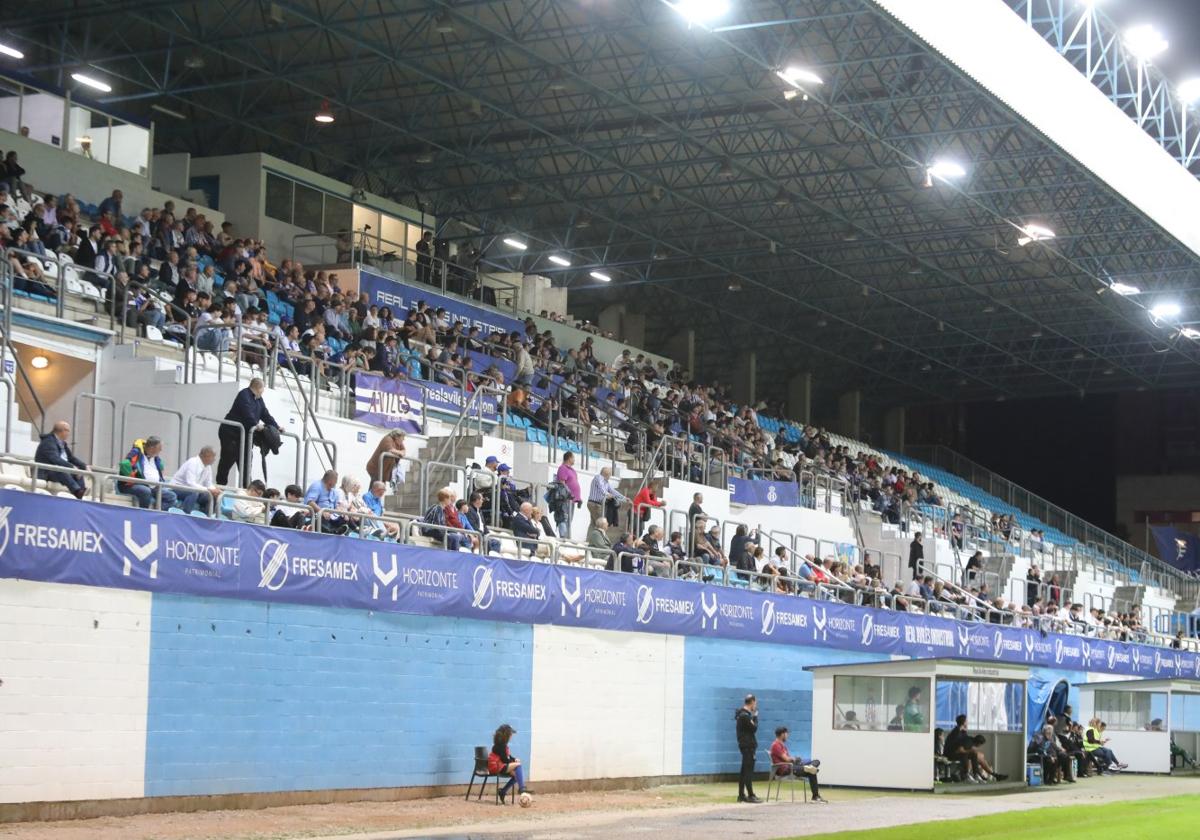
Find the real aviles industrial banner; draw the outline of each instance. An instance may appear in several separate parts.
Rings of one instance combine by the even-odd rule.
[[[1139,645],[851,606],[835,602],[529,561],[518,561],[132,509],[0,489],[0,577],[39,581],[357,609],[721,638],[751,642],[822,646],[916,657],[946,657],[1094,671],[1141,677],[1200,679],[1200,654]]]

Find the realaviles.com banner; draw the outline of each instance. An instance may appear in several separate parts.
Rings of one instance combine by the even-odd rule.
[[[853,606],[805,598],[628,574],[398,545],[103,505],[0,489],[0,577],[51,582],[382,611],[710,637],[777,644],[814,645],[916,657],[945,657],[1104,672],[1139,677],[1200,679],[1200,654],[1145,646]]]

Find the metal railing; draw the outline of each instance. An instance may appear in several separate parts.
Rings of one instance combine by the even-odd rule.
[[[1157,580],[1170,581],[1171,588],[1190,582],[1181,572],[1142,550],[1120,539],[985,467],[944,446],[910,446],[905,447],[904,454],[956,475],[1004,503],[1035,517],[1048,528],[1054,529],[1095,550],[1099,556],[1096,560],[1107,559],[1126,570],[1141,574],[1143,570],[1154,574]]]
[[[520,301],[520,286],[480,273],[476,266],[467,265],[420,250],[406,243],[389,240],[365,230],[343,230],[338,231],[295,235],[292,242],[292,259],[303,263],[327,265],[333,264],[367,268],[402,281],[432,286],[444,294],[453,295],[495,307],[508,313],[517,313]]]

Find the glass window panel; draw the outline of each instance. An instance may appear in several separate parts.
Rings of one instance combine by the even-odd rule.
[[[936,726],[949,730],[955,726],[955,720],[959,714],[967,714],[967,726],[970,731],[1023,732],[1025,707],[1023,686],[1018,683],[939,679],[937,683],[936,714]]]
[[[1170,728],[1172,732],[1200,732],[1200,694],[1173,693],[1171,697]]]
[[[379,253],[380,219],[379,212],[357,204],[352,207],[353,227],[355,231],[356,243],[365,243],[365,250],[370,253]]]
[[[110,165],[144,177],[148,174],[149,142],[149,130],[138,126],[129,124],[113,117],[107,132],[110,141],[108,147],[108,161]]]
[[[293,217],[292,223],[296,226],[314,232],[321,232],[323,221],[323,202],[324,194],[316,189],[297,183],[294,188]]]
[[[349,231],[353,223],[353,215],[352,210],[353,206],[350,202],[332,195],[325,194],[323,226],[320,232],[335,233]]]
[[[291,224],[293,216],[292,212],[293,190],[294,182],[281,176],[268,172],[266,176],[265,207],[265,215],[271,218]]]
[[[48,94],[35,92],[25,89],[21,102],[21,112],[20,119],[22,126],[29,128],[29,137],[34,140],[61,148],[70,148],[74,144],[70,134],[65,142],[62,136],[65,105],[64,99]]]
[[[836,676],[834,680],[834,727],[838,729],[855,729],[865,731],[888,731],[929,732],[929,680],[892,677],[852,676]]]
[[[384,241],[385,246],[384,250],[393,251],[399,256],[404,252],[407,242],[406,223],[402,220],[386,215],[381,215],[381,236]]]
[[[1095,715],[1107,724],[1107,728],[1116,731],[1144,731],[1152,729],[1165,729],[1167,700],[1166,693],[1151,692],[1115,691],[1097,690],[1095,694]]]
[[[14,133],[18,133],[19,125],[21,121],[22,104],[21,99],[21,85],[0,78],[0,129]],[[59,116],[59,127],[61,131],[61,110]]]

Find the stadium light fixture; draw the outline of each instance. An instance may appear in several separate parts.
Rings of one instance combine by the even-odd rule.
[[[85,74],[76,72],[71,74],[71,78],[79,83],[105,93],[112,92],[112,87],[108,84]]]
[[[1141,294],[1140,288],[1133,285],[1120,282],[1112,282],[1109,287],[1113,293],[1123,296],[1131,296]]]
[[[1183,102],[1190,105],[1196,103],[1200,98],[1200,78],[1191,78],[1179,84],[1177,90],[1177,94]]]
[[[1200,339],[1200,330],[1190,327],[1185,327],[1180,330],[1180,336],[1193,340]]]
[[[943,181],[949,181],[967,176],[966,170],[962,165],[950,160],[937,160],[927,168],[926,187],[932,187],[934,178]]]
[[[571,267],[571,262],[567,259],[558,255],[549,255],[549,261],[557,265],[564,267]]]
[[[1182,308],[1178,303],[1172,302],[1163,302],[1156,305],[1150,309],[1150,314],[1152,318],[1159,321],[1176,317],[1182,312]]]
[[[668,4],[692,24],[705,25],[711,23],[727,14],[730,9],[730,0],[676,0]]]
[[[1024,246],[1034,242],[1044,241],[1055,238],[1056,234],[1053,230],[1041,224],[1031,223],[1021,228],[1022,234],[1017,241],[1019,246]]]
[[[612,277],[607,274],[597,271],[593,271],[589,273],[592,278],[602,282],[611,282]]]
[[[781,70],[776,71],[776,75],[791,86],[798,88],[805,84],[816,85],[823,84],[823,79],[817,74],[809,69],[797,66],[789,66]]]
[[[0,54],[19,60],[24,58],[24,53],[15,48],[2,43],[0,43]]]
[[[49,367],[50,363],[49,359],[45,355],[39,354],[32,357],[30,361],[32,367],[39,370],[45,369]]]
[[[320,124],[331,124],[335,121],[335,117],[330,108],[328,101],[323,101],[319,110],[314,116],[314,120]]]
[[[1149,24],[1143,24],[1131,28],[1126,31],[1124,41],[1126,46],[1139,61],[1146,62],[1165,52],[1169,48],[1169,43],[1155,27]]]
[[[505,244],[514,249],[523,251],[527,249],[528,245],[524,242],[513,238],[506,237],[501,241]]]

